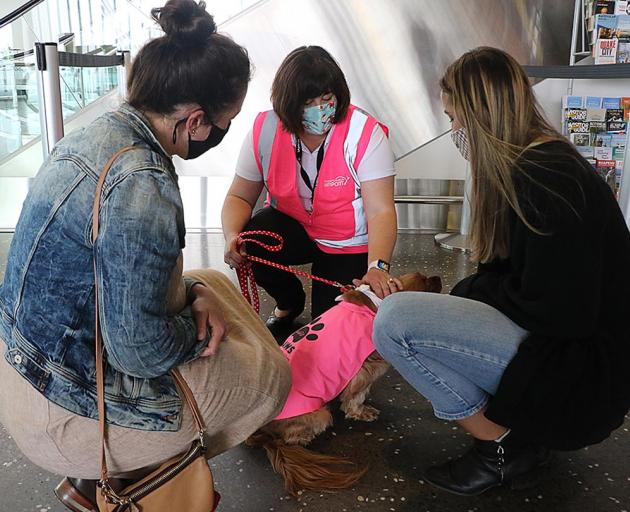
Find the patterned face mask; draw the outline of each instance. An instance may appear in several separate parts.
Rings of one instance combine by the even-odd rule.
[[[332,99],[320,105],[309,106],[304,108],[303,119],[303,125],[305,130],[310,133],[316,135],[322,135],[330,131],[336,111],[336,99],[333,97]]]
[[[453,142],[461,154],[466,160],[470,160],[470,151],[466,129],[462,127],[458,129],[451,132],[451,137]]]

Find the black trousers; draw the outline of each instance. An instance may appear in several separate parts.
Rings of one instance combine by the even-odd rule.
[[[246,249],[249,254],[287,265],[299,265],[312,263],[311,274],[345,284],[351,284],[354,278],[360,279],[367,270],[367,252],[356,254],[331,254],[321,251],[309,237],[300,223],[294,219],[270,207],[266,207],[256,212],[244,229],[249,230],[266,230],[276,232],[284,238],[284,246],[280,252],[270,252],[255,244],[247,244]],[[300,281],[294,274],[262,264],[252,262],[256,282],[275,300],[278,308],[284,310],[303,310],[305,302],[305,293]],[[313,319],[335,304],[334,298],[340,294],[339,288],[313,280],[311,298]],[[261,241],[273,245],[275,241],[260,237]]]

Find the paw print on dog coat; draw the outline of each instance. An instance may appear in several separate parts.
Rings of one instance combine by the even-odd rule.
[[[295,344],[304,339],[310,342],[315,342],[319,337],[317,333],[325,328],[325,323],[320,322],[321,316],[315,319],[309,324],[295,331],[284,343],[282,347],[290,354],[295,348]]]
[[[289,336],[283,344],[282,349],[291,367],[292,385],[290,393],[283,409],[277,418],[281,419],[293,417],[316,410],[340,394],[352,378],[357,374],[366,358],[375,350],[372,336],[375,313],[369,308],[351,303],[341,302]]]
[[[299,329],[295,332],[292,335],[291,343],[296,343],[304,339],[313,342],[317,340],[319,336],[315,333],[321,330],[325,327],[325,323],[320,323],[321,316],[315,319],[309,324]]]

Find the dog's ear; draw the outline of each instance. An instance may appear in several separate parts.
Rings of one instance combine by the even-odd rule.
[[[401,275],[399,279],[403,286],[403,291],[424,291],[426,287],[426,276],[418,272],[414,272]]]
[[[440,293],[442,290],[442,282],[440,277],[438,276],[432,276],[427,279],[427,286],[426,290],[427,292],[431,292]]]

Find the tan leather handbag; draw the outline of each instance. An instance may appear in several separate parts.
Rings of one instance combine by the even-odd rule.
[[[192,412],[197,428],[199,438],[193,441],[187,453],[167,461],[141,480],[120,491],[111,488],[106,461],[106,429],[104,395],[104,376],[98,293],[98,281],[96,271],[96,259],[94,259],[96,310],[96,330],[95,335],[98,411],[101,439],[101,476],[97,491],[97,503],[99,512],[170,512],[175,511],[198,512],[213,512],[217,507],[220,497],[214,489],[213,477],[205,456],[206,448],[204,438],[206,429],[198,406],[190,389],[177,369],[170,370],[172,375]],[[125,152],[136,148],[126,146],[112,156],[99,176],[93,208],[92,221],[92,244],[96,243],[99,227],[99,213],[101,192],[105,178],[114,161]]]

